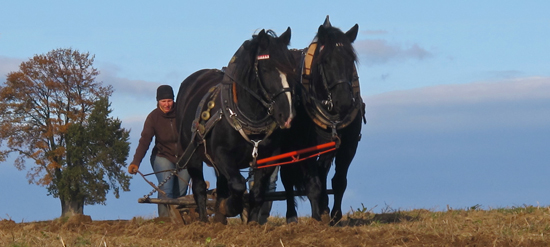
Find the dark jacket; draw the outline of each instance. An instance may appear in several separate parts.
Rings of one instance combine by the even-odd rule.
[[[171,111],[167,113],[162,112],[158,106],[147,116],[138,146],[135,153],[134,158],[131,164],[135,164],[139,166],[147,151],[154,135],[155,139],[155,145],[152,151],[152,156],[157,155],[166,158],[175,164],[179,157],[183,152],[178,142],[177,128],[175,118],[175,107],[173,107]]]

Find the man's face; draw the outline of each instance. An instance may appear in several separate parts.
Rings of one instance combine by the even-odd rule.
[[[163,99],[159,101],[159,105],[160,109],[165,113],[168,112],[172,109],[174,101],[171,99]]]

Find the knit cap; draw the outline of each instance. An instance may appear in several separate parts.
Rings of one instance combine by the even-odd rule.
[[[159,101],[163,99],[174,99],[174,95],[172,87],[169,85],[162,85],[157,88],[157,94],[156,98],[158,102]]]

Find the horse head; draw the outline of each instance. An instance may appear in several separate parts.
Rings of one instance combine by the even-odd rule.
[[[281,166],[281,179],[285,188],[287,203],[287,223],[296,222],[298,218],[296,210],[295,197],[295,191],[304,192],[310,201],[311,207],[311,217],[320,221],[323,214],[330,213],[332,226],[342,218],[341,202],[346,189],[348,168],[355,155],[361,134],[361,114],[364,114],[363,102],[360,95],[359,84],[356,68],[357,56],[352,45],[357,37],[358,27],[357,23],[346,33],[332,26],[327,16],[324,23],[319,28],[314,40],[305,50],[293,50],[294,59],[300,62],[301,80],[297,88],[299,92],[299,100],[298,115],[293,126],[284,139],[283,151],[308,150],[312,147],[318,148],[323,144],[335,144],[335,149],[321,154],[313,155],[313,159],[303,160],[291,166]],[[333,163],[336,168],[332,182],[332,186],[334,194],[334,206],[331,213],[328,205],[327,178]]]
[[[360,97],[353,89],[355,83],[358,87],[358,78],[355,65],[357,57],[353,48],[352,44],[355,40],[358,32],[358,25],[356,24],[349,30],[344,33],[339,29],[331,26],[328,15],[323,25],[319,26],[316,38],[316,48],[311,67],[311,74],[312,94],[316,99],[321,100],[322,104],[329,113],[342,117],[352,111]]]
[[[244,42],[233,58],[228,68],[234,63],[236,67],[235,71],[240,71],[237,80],[242,83],[237,83],[236,92],[240,101],[239,106],[243,112],[249,112],[248,117],[260,119],[266,116],[271,116],[280,128],[289,128],[292,120],[295,114],[292,96],[292,91],[297,80],[295,69],[295,62],[288,48],[290,41],[291,31],[289,27],[279,38],[273,31],[263,29],[250,40]],[[258,101],[263,107],[258,107]]]

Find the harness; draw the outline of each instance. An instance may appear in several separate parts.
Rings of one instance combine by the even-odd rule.
[[[253,145],[253,149],[252,156],[253,160],[251,166],[255,165],[258,154],[258,147],[261,142],[269,137],[278,126],[271,116],[272,107],[271,103],[263,106],[267,108],[267,116],[257,121],[251,119],[241,112],[237,104],[235,91],[236,87],[235,86],[237,82],[230,79],[233,83],[227,83],[225,79],[220,85],[221,94],[220,97],[222,104],[221,111],[223,115],[228,119],[228,123],[248,142]],[[263,138],[254,140],[250,136],[263,135]],[[225,78],[230,78],[229,75]]]
[[[360,93],[360,86],[356,68],[354,65],[353,79],[351,84],[352,92],[351,92],[354,99],[353,109],[346,116],[340,116],[340,114],[334,114],[330,113],[333,106],[330,90],[340,83],[344,83],[344,80],[340,80],[331,85],[328,84],[323,66],[321,64],[319,69],[321,74],[322,84],[326,91],[329,92],[327,99],[321,100],[314,97],[315,87],[312,86],[310,81],[311,77],[311,68],[314,57],[322,47],[319,50],[316,42],[312,42],[308,48],[302,51],[302,77],[301,75],[302,96],[306,112],[316,125],[324,129],[331,129],[331,139],[335,140],[338,147],[339,143],[339,139],[337,134],[337,130],[347,127],[352,122],[353,122],[360,112],[363,116],[363,120],[366,121],[364,114],[364,105]]]
[[[269,59],[269,55],[258,55],[254,64],[255,76],[259,86],[262,97],[241,82],[233,78],[232,74],[235,67],[234,61],[235,57],[232,59],[227,68],[221,71],[224,75],[221,83],[211,88],[203,97],[199,103],[191,129],[193,133],[189,144],[178,162],[179,166],[183,169],[198,146],[206,142],[206,136],[222,118],[226,118],[229,124],[249,143],[253,145],[252,156],[253,160],[249,166],[255,166],[258,154],[259,144],[270,136],[278,126],[272,117],[273,106],[276,98],[286,92],[291,92],[291,88],[284,88],[280,91],[270,95],[265,88],[259,76],[258,69],[258,60]],[[237,86],[241,87],[254,98],[259,101],[266,110],[266,116],[259,120],[255,120],[244,114],[238,106],[238,100],[236,92]],[[217,169],[213,160],[206,151],[206,145],[204,145],[205,150],[204,154],[213,166]],[[251,138],[251,136],[257,137],[262,136],[258,139]]]

